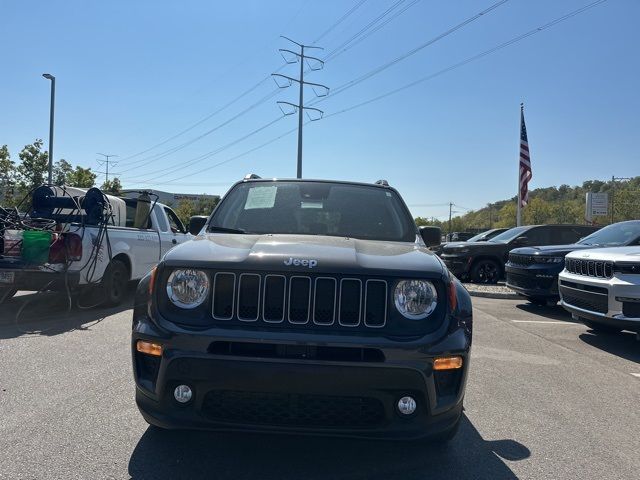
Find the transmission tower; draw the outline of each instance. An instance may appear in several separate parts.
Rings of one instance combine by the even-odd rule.
[[[118,162],[110,161],[110,158],[114,157],[118,157],[118,155],[113,154],[109,154],[97,153],[97,155],[101,155],[105,158],[104,160],[100,160],[100,159],[97,160],[101,166],[105,165],[105,172],[98,172],[101,173],[105,173],[105,183],[108,182],[109,178],[109,165],[115,166],[119,163]]]
[[[300,63],[300,68],[299,79],[276,73],[273,73],[274,80],[279,88],[289,88],[294,82],[299,84],[299,101],[297,104],[284,101],[277,102],[283,114],[288,115],[298,112],[298,141],[297,164],[297,178],[302,178],[302,147],[303,125],[303,110],[312,111],[316,112],[317,116],[313,117],[307,112],[308,120],[315,121],[321,119],[324,112],[316,108],[304,106],[304,86],[307,85],[311,86],[316,96],[319,97],[327,96],[329,92],[329,88],[325,85],[304,81],[304,69],[305,61],[311,71],[319,70],[323,68],[324,62],[318,58],[311,56],[305,54],[305,49],[323,49],[320,47],[301,44],[282,35],[281,37],[298,46],[300,50],[298,53],[288,49],[278,49],[287,64],[292,64],[298,62]],[[288,105],[294,109],[291,111],[287,112],[283,105]],[[286,80],[286,85],[277,81]],[[288,55],[292,55],[296,58],[287,58]]]

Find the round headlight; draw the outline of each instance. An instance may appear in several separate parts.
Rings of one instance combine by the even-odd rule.
[[[207,275],[204,271],[189,269],[177,269],[170,274],[167,283],[167,294],[171,302],[178,307],[185,309],[192,309],[197,307],[203,303],[207,298],[209,290],[209,280]]]
[[[437,305],[437,292],[435,286],[431,282],[423,280],[403,280],[397,283],[394,293],[394,302],[397,310],[407,319],[416,320],[424,319],[434,311]]]

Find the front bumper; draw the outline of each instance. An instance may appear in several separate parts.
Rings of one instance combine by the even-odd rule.
[[[388,341],[363,344],[361,339],[347,337],[338,342],[325,336],[315,340],[308,334],[278,333],[279,339],[258,332],[236,331],[217,331],[215,336],[187,335],[180,333],[156,332],[157,328],[147,317],[135,319],[132,340],[134,375],[136,382],[136,402],[142,414],[149,423],[168,428],[285,432],[376,438],[416,439],[438,434],[454,427],[461,415],[466,381],[469,366],[470,334],[458,328],[433,346]],[[163,353],[154,366],[149,366],[150,357],[135,350],[139,338],[163,344]],[[463,356],[463,367],[457,370],[433,371],[433,359],[445,355]],[[408,394],[417,401],[417,409],[412,415],[402,416],[396,409],[397,401]],[[175,386],[187,384],[193,390],[193,398],[184,406],[172,397]],[[350,354],[358,350],[368,352],[356,358]],[[310,358],[308,352],[315,352],[315,358]]]
[[[640,286],[636,275],[618,275],[608,279],[596,278],[578,275],[563,271],[559,280],[561,300],[561,305],[576,318],[582,318],[592,322],[632,331],[640,332],[640,316],[636,313],[629,315],[630,303],[637,304],[640,300]],[[625,301],[633,298],[635,302]]]
[[[6,288],[18,290],[38,291],[43,290],[52,290],[63,291],[67,289],[75,289],[78,285],[80,280],[80,276],[79,272],[64,272],[63,265],[55,265],[36,267],[32,266],[28,266],[21,268],[17,265],[4,265],[8,262],[0,262],[0,271],[2,274],[2,279],[0,282],[0,288]]]
[[[446,266],[449,271],[457,277],[462,279],[468,275],[470,271],[470,267],[473,260],[473,258],[467,255],[448,254],[442,253],[440,257]]]
[[[558,276],[563,267],[557,265],[549,266],[545,265],[517,266],[508,263],[505,265],[506,281],[507,287],[524,296],[531,297],[554,299],[559,299],[558,282]]]

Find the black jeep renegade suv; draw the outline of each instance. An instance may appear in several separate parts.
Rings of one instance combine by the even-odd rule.
[[[419,231],[398,192],[383,181],[372,184],[303,180],[264,180],[250,177],[232,186],[196,238],[171,250],[154,270],[138,284],[133,320],[132,349],[137,404],[146,421],[160,427],[309,433],[382,438],[452,438],[462,415],[472,335],[472,312],[469,294],[426,245],[439,243],[439,231]]]

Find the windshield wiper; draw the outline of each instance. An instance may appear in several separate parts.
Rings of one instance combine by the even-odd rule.
[[[248,232],[244,231],[246,230],[223,227],[212,225],[208,227],[207,231],[210,232],[214,232],[229,233],[244,234]]]

